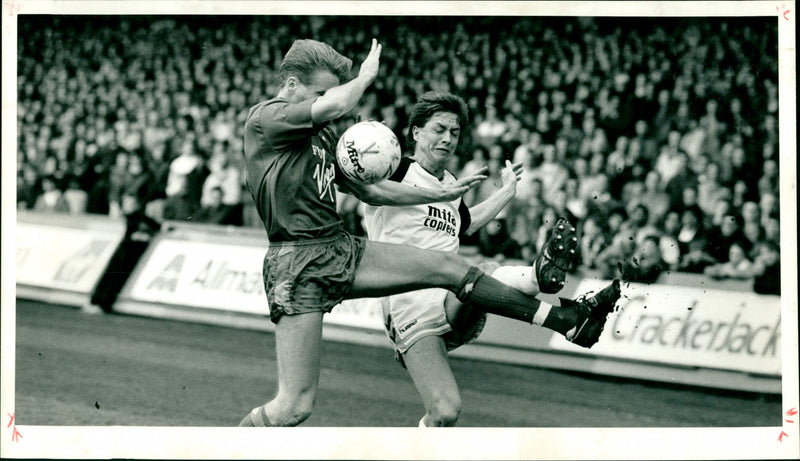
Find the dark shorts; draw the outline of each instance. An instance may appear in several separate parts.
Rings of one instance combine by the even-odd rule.
[[[294,315],[313,312],[330,312],[334,306],[342,301],[350,290],[366,244],[365,239],[343,232],[333,237],[318,239],[271,243],[264,259],[263,274],[271,320],[276,324],[282,315]]]

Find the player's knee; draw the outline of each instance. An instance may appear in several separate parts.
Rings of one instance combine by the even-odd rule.
[[[429,409],[430,416],[433,420],[435,426],[453,426],[457,421],[461,412],[462,406],[460,398],[458,395],[449,395],[451,396],[441,395],[433,403],[432,408]]]
[[[458,286],[468,265],[460,256],[447,252],[440,252],[440,260],[435,267],[435,273],[430,275],[433,278],[438,278],[441,284],[450,287],[458,288]]]

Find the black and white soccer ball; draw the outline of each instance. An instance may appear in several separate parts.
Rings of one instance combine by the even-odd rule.
[[[383,124],[376,121],[365,121],[354,124],[345,131],[340,138],[336,150],[337,161],[341,170],[347,178],[355,182],[365,184],[372,184],[387,178],[395,171],[399,164],[401,157],[401,149],[399,141],[390,128]]]

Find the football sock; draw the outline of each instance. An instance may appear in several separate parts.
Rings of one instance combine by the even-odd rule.
[[[255,408],[249,413],[245,416],[239,424],[239,427],[268,427],[272,426],[269,420],[265,409],[265,405]]]
[[[460,287],[456,293],[457,298],[463,302],[471,302],[485,310],[489,313],[530,323],[533,321],[534,315],[542,301],[504,284],[490,276],[486,276],[478,267],[471,267],[460,283]]]
[[[535,273],[532,266],[500,266],[490,275],[505,284],[530,295],[535,295],[539,293],[538,284],[535,278]]]
[[[559,298],[561,306],[553,306],[503,283],[499,280],[485,274],[476,267],[472,267],[461,281],[460,288],[456,294],[459,300],[463,302],[470,302],[484,309],[489,313],[542,326],[565,335],[574,326],[577,319],[577,313],[574,307],[575,302],[564,298]]]

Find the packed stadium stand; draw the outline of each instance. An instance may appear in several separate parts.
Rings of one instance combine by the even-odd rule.
[[[780,294],[777,48],[775,18],[578,18],[408,17],[356,18],[308,16],[214,17],[25,16],[18,24],[18,96],[17,207],[55,213],[96,214],[121,217],[138,208],[154,219],[255,227],[262,226],[243,183],[242,131],[248,107],[277,94],[276,68],[294,38],[322,39],[359,64],[373,35],[382,42],[381,74],[353,112],[336,123],[340,130],[358,119],[382,120],[403,140],[409,111],[417,96],[428,90],[451,91],[467,100],[471,114],[470,129],[462,135],[454,172],[463,175],[487,165],[490,177],[464,199],[477,204],[500,185],[499,170],[507,158],[525,164],[516,199],[500,218],[463,242],[486,257],[534,260],[557,216],[568,216],[579,228],[581,265],[610,277],[620,270],[630,280],[651,282],[666,272],[695,272],[714,278],[746,280],[757,293]],[[362,234],[359,202],[342,194],[338,203],[349,231]]]

